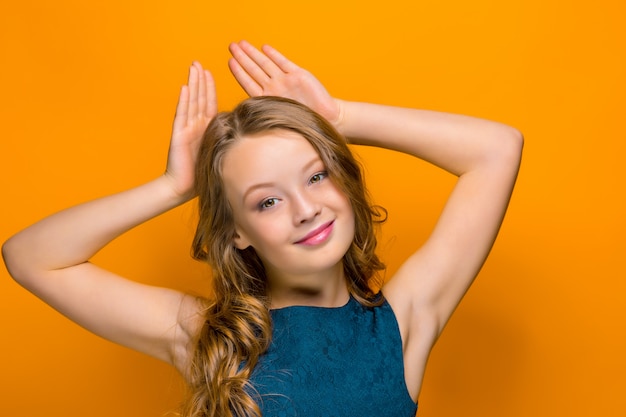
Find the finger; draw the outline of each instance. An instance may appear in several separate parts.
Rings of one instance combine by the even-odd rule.
[[[207,70],[204,70],[205,77],[206,81],[205,93],[207,98],[207,103],[205,111],[205,116],[209,118],[213,118],[217,112],[217,99],[215,87],[215,83],[211,73]]]
[[[198,83],[199,85],[198,76],[198,72],[195,66],[191,65],[189,72],[188,86],[189,92],[187,115],[188,120],[192,119],[197,115],[198,109]]]
[[[186,125],[188,108],[189,92],[188,86],[184,85],[186,86],[182,86],[179,96],[173,126],[173,130],[176,131],[183,129]]]
[[[197,107],[197,114],[190,116],[194,117],[205,114],[207,104],[206,83],[206,79],[205,72],[200,63],[196,61],[194,61],[193,65],[198,73],[198,84]]]
[[[266,55],[278,68],[285,73],[293,72],[295,70],[300,68],[297,65],[288,59],[277,50],[269,45],[263,45],[262,50]]]
[[[243,50],[239,44],[232,43],[229,47],[232,57],[236,60],[239,65],[255,82],[261,86],[265,85],[270,79],[270,75],[264,71],[256,61],[255,61]]]
[[[256,63],[270,78],[275,77],[281,75],[284,71],[271,59],[248,42],[243,40],[239,43],[239,47],[247,54],[250,59]]]
[[[235,58],[231,58],[228,62],[229,69],[237,81],[244,90],[250,97],[254,97],[259,96],[263,94],[263,88],[243,69],[239,63]]]

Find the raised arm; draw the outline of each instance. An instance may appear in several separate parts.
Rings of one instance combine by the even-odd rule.
[[[494,242],[506,210],[519,168],[523,140],[519,131],[501,124],[476,118],[429,111],[395,108],[359,103],[345,103],[344,133],[361,144],[383,147],[407,153],[428,161],[459,177],[457,182],[432,233],[424,245],[408,259],[384,289],[386,295],[399,298],[412,297],[403,304],[416,308],[414,314],[432,319],[433,331],[438,335],[482,266]]]
[[[266,46],[260,52],[244,41],[230,46],[233,57],[230,62],[231,71],[249,95],[279,95],[296,99],[317,111],[334,124],[352,143],[380,147],[410,154],[430,162],[457,176],[458,180],[430,237],[404,264],[385,286],[383,292],[394,308],[401,326],[405,348],[407,367],[419,376],[414,382],[418,386],[429,351],[451,315],[482,266],[493,244],[505,213],[518,171],[523,141],[521,134],[515,129],[499,123],[470,117],[429,111],[335,100],[310,73],[294,64],[274,49]]]
[[[193,198],[193,176],[196,153],[204,130],[216,111],[214,88],[211,76],[197,62],[190,68],[188,84],[181,89],[174,123],[167,168],[164,174],[152,181],[133,189],[73,207],[46,218],[13,236],[3,245],[2,252],[7,268],[14,279],[61,313],[85,328],[105,338],[174,364],[184,351],[189,326],[193,326],[194,299],[172,290],[144,285],[125,279],[90,263],[89,259],[111,240],[128,230]]]
[[[518,172],[523,141],[521,135],[517,130],[501,124],[469,117],[426,111],[394,108],[358,103],[346,103],[344,109],[343,132],[358,143],[383,147],[408,153],[428,161],[459,177],[429,238],[414,254],[409,257],[382,290],[394,309],[403,335],[405,368],[409,390],[417,399],[426,363],[432,348],[449,319],[481,268],[494,242],[503,219]],[[412,192],[407,183],[407,193]]]

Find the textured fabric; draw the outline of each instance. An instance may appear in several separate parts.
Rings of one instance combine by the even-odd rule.
[[[364,417],[368,416],[385,417],[414,417],[417,409],[406,388],[404,373],[401,337],[395,315],[386,300],[380,307],[366,308],[351,298],[345,306],[333,308],[295,306],[272,310],[273,340],[269,349],[261,358],[254,370],[250,381],[255,391],[251,393],[261,408],[264,417]]]

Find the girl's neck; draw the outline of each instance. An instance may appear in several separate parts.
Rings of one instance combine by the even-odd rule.
[[[333,270],[313,275],[293,277],[286,277],[268,276],[269,284],[269,294],[271,302],[271,308],[274,309],[297,305],[307,306],[330,307],[339,307],[345,305],[349,298],[349,292],[347,287],[342,264]]]

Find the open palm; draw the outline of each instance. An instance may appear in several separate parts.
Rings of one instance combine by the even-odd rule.
[[[194,169],[199,147],[204,133],[209,123],[217,112],[217,105],[214,81],[209,71],[203,69],[199,62],[194,62],[189,71],[188,84],[182,87],[179,98],[174,121],[166,171],[166,176],[171,180],[174,191],[179,195],[191,198],[193,194],[194,176]]]
[[[229,68],[238,82],[250,97],[266,95],[277,96],[293,99],[306,105],[321,115],[334,125],[339,123],[341,116],[341,108],[339,102],[332,97],[318,80],[309,72],[290,61],[274,48],[266,45],[260,51],[245,41],[230,44],[230,50],[232,57],[229,61]]]

